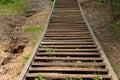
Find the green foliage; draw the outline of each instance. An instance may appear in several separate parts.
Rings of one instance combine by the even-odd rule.
[[[105,3],[109,0],[98,0],[100,2]]]
[[[35,80],[45,80],[40,72],[37,79],[36,77]]]
[[[120,18],[120,0],[111,0],[113,1],[113,5],[115,10],[115,15],[119,15],[118,18]]]
[[[92,80],[103,80],[103,78],[101,76],[100,78],[96,77]]]
[[[72,78],[68,77],[66,77],[65,80],[72,80]]]
[[[14,4],[19,2],[21,0],[0,0],[0,3],[4,5],[6,5],[10,3]]]
[[[118,19],[114,21],[112,25],[113,35],[114,35],[116,39],[120,40],[120,19]]]
[[[112,0],[113,2],[113,4],[115,12],[115,17],[116,15],[115,19],[117,19],[113,22],[112,26],[113,34],[114,34],[116,39],[120,40],[120,0]]]
[[[115,24],[120,25],[120,19],[116,19],[118,20],[114,21]]]

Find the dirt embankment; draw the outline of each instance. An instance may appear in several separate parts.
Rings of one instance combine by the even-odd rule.
[[[47,18],[50,11],[50,9],[49,4],[47,0],[40,0],[42,6],[40,7],[39,5],[37,11],[32,12],[32,15],[27,13],[24,15],[12,15],[8,16],[0,17],[0,80],[17,80],[18,77],[24,65],[24,56],[25,56],[31,53],[33,49],[34,45],[32,42],[33,42],[33,38],[30,34],[26,33],[24,29],[29,27],[32,26],[37,27],[35,26],[44,25],[45,23]],[[36,6],[35,8],[37,8]],[[29,18],[28,16],[29,14]],[[42,1],[44,2],[41,2]],[[34,3],[35,5],[35,2]]]
[[[120,73],[120,53],[119,55],[120,51],[120,41],[116,39],[112,32],[113,32],[112,28],[109,21],[110,20],[109,18],[109,14],[106,12],[105,7],[107,7],[105,4],[103,7],[103,4],[101,4],[98,2],[94,0],[86,0],[86,2],[83,1],[83,3],[82,7],[87,18],[97,37],[102,45],[103,49],[104,47],[105,52],[109,59],[112,63],[115,70],[115,65]]]

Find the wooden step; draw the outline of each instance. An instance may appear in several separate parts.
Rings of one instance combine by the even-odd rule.
[[[34,67],[47,67],[54,66],[65,67],[69,66],[67,67],[90,67],[88,68],[93,67],[105,68],[106,64],[101,62],[99,63],[90,62],[89,64],[89,62],[81,63],[76,63],[78,62],[74,63],[69,63],[71,62],[67,63],[63,62],[65,63],[60,62],[62,63],[58,62],[60,63],[54,62],[55,63],[48,62],[44,63],[46,62],[33,62],[32,65]]]
[[[72,22],[78,21],[76,22],[80,21],[78,22],[82,21],[81,15],[77,15],[65,14],[56,14],[52,16],[50,20],[55,21],[63,21],[61,20],[66,21],[74,21]],[[64,16],[63,17],[63,15],[64,15]],[[66,15],[68,16],[65,16]]]
[[[52,49],[52,50],[54,50],[55,52],[98,52],[99,50],[98,49]],[[39,52],[44,52],[50,49],[38,49]],[[50,50],[51,50],[51,49]]]
[[[52,33],[57,32],[88,32],[88,30],[47,30],[47,32],[54,32]]]
[[[42,42],[61,42],[59,41],[64,42],[94,42],[94,40],[92,39],[87,39],[75,40],[74,39],[72,40],[67,39],[69,40],[49,40],[43,39]]]
[[[37,53],[36,55],[39,56],[50,56],[50,55],[58,57],[56,56],[68,57],[66,56],[73,57],[100,57],[102,55],[100,53],[96,52],[61,52],[63,53],[59,52],[51,52],[51,54],[50,54],[47,52],[40,52],[42,53],[38,52]]]
[[[50,23],[64,23],[62,24],[67,23],[79,24],[83,24],[85,22],[81,20],[64,20],[66,19],[62,20],[58,20],[54,19],[55,20],[51,20]]]
[[[88,29],[87,26],[58,26],[60,25],[56,26],[52,25],[54,26],[48,26],[48,30],[50,28],[63,29]]]
[[[92,39],[92,37],[45,37],[42,39],[54,40],[74,40],[87,39]],[[84,43],[80,43],[80,44],[84,44]],[[86,43],[86,44],[90,44],[89,43]],[[92,44],[94,43],[90,43],[91,44]]]
[[[49,23],[49,26],[80,26],[84,25],[85,27],[86,23],[75,24],[73,23],[71,24],[70,22],[69,24],[67,23],[62,24],[64,23]]]
[[[61,44],[66,45],[83,45],[81,44],[86,45],[95,45],[95,43],[93,42],[63,42],[59,41],[61,42],[41,42],[42,45],[48,45],[46,44],[50,45],[48,44],[54,45],[52,44],[59,45],[63,45]]]
[[[74,73],[78,72],[80,74],[87,72],[89,73],[87,74],[91,74],[89,72],[94,72],[92,73],[93,75],[95,71],[96,72],[103,73],[107,73],[108,71],[108,69],[96,68],[78,68],[72,67],[74,68],[70,67],[33,67],[29,68],[29,71],[32,72],[60,72],[58,73],[65,72],[69,72]]]
[[[83,34],[85,35],[46,35],[43,37],[82,37],[82,36],[84,37],[87,36],[85,37],[90,36],[92,35],[87,35]]]
[[[54,31],[54,32],[47,31],[46,34],[57,34],[55,35],[60,34],[63,35],[68,34],[72,34],[70,35],[75,34],[91,34],[88,32],[84,32],[76,31],[78,32],[74,31],[76,32],[71,31],[73,32],[70,32],[66,31],[68,32],[63,31],[59,31],[59,32],[58,34],[58,31]]]
[[[77,26],[49,26],[48,29],[55,29],[53,28],[58,29],[88,29],[88,28],[84,26],[85,27]]]
[[[107,80],[111,79],[111,75],[106,75],[108,74],[104,75],[106,74],[102,75],[98,75],[90,74],[68,74],[54,73],[41,73],[44,78],[48,78],[59,79],[66,79],[68,77],[69,78],[78,79],[82,78],[83,79],[94,79],[95,77],[100,78],[106,79]],[[39,73],[28,73],[26,74],[27,78],[34,78],[38,77]]]
[[[75,32],[68,32],[68,33],[63,31],[59,32],[61,31],[57,32],[59,31],[53,31],[55,32],[48,31],[48,33],[47,31],[45,35],[59,35],[57,36],[62,35],[90,35],[90,33],[86,32],[77,32],[79,31]],[[64,33],[63,34],[63,32],[64,32]]]
[[[43,60],[47,61],[51,60],[49,61],[81,61],[92,62],[96,61],[94,62],[102,62],[103,60],[103,58],[98,57],[100,58],[92,57],[93,58],[87,57],[88,58],[84,57],[78,57],[80,58],[76,57],[35,57],[35,59],[34,57],[35,61],[41,61],[39,60],[43,61],[41,60],[45,61]]]
[[[76,50],[76,48],[80,49],[85,48],[97,48],[97,45],[41,45],[44,46],[46,48],[71,48],[69,49],[75,48]]]

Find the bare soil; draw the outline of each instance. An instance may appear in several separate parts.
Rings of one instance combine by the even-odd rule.
[[[0,20],[0,80],[17,80],[18,77],[21,72],[21,71],[24,66],[24,56],[25,56],[31,53],[33,49],[34,45],[32,42],[33,40],[32,36],[24,31],[25,28],[32,26],[38,26],[42,24],[43,26],[46,22],[47,18],[50,11],[50,6],[49,8],[48,3],[47,1],[43,8],[42,6],[41,8],[40,8],[28,17],[28,15],[26,18],[26,14],[24,15],[14,15],[6,16],[2,17],[1,15]],[[43,0],[45,1],[47,0]],[[40,33],[42,33],[41,31]]]
[[[112,64],[112,65],[117,67],[119,74],[120,72],[120,40],[117,40],[113,34],[113,32],[112,28],[110,24],[110,21],[109,14],[106,14],[109,12],[106,12],[105,7],[108,7],[104,5],[103,4],[98,2],[94,0],[87,0],[85,1],[86,2],[82,1],[82,7],[87,18],[97,37],[99,40],[108,58]]]

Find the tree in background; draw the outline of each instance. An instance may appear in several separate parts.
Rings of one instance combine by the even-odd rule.
[[[120,19],[120,0],[97,0],[103,3],[107,3],[109,8],[109,13],[112,20]]]
[[[109,11],[111,19],[114,20],[115,20],[115,13],[114,9],[113,2],[112,0],[108,0]]]

